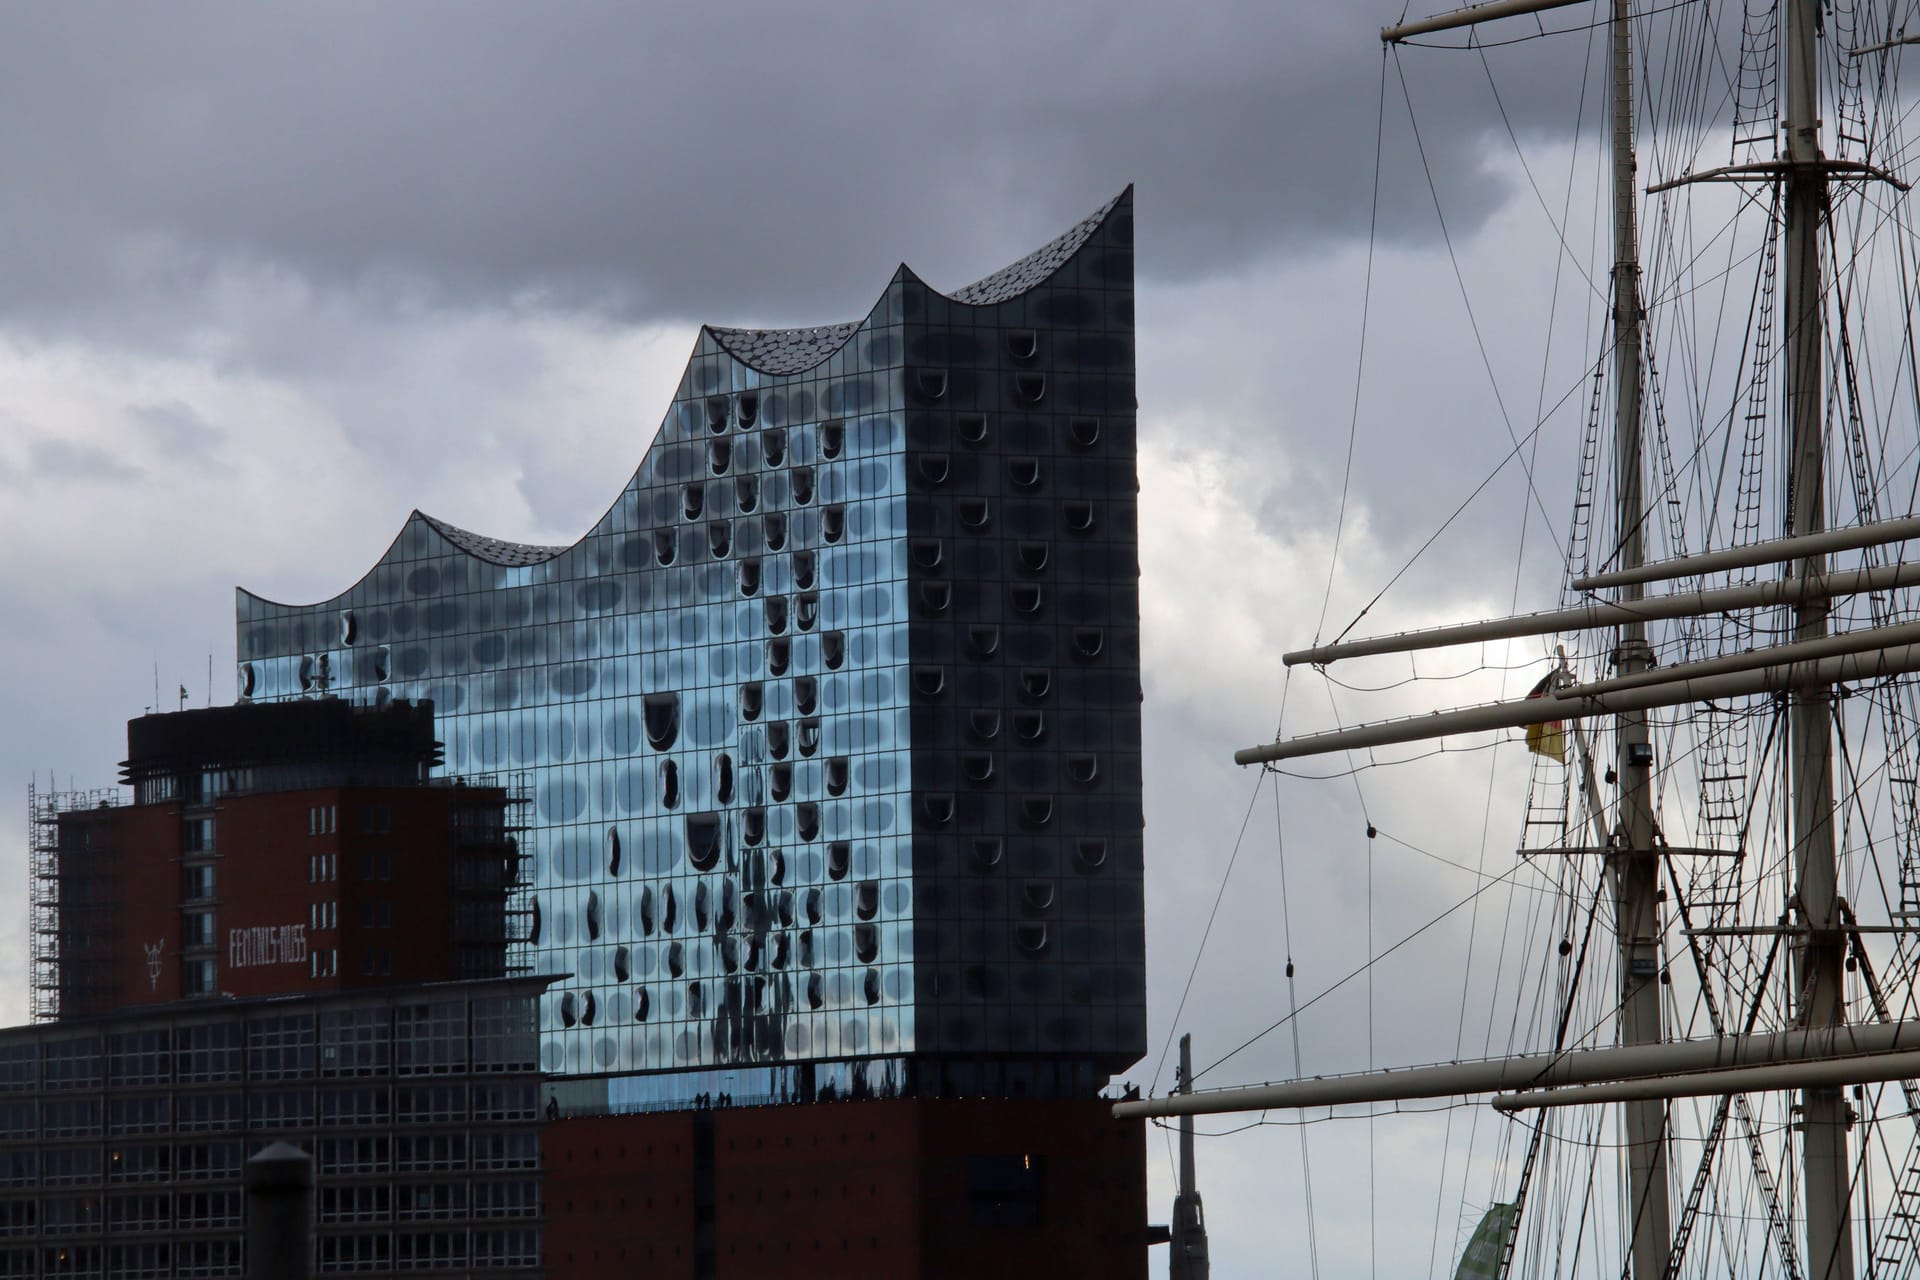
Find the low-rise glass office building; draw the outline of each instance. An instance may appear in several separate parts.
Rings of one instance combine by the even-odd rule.
[[[83,1277],[131,1280],[242,1276],[244,1227],[242,1164],[273,1142],[289,1141],[315,1156],[315,1273],[381,1275],[426,1273],[501,1279],[541,1275],[539,1133],[542,1119],[535,1006],[546,980],[509,978],[334,994],[181,1003],[0,1030],[0,1278]]]

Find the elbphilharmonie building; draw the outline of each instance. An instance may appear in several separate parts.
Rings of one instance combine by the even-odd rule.
[[[1132,201],[1127,192],[1030,256],[965,288],[943,293],[901,266],[863,319],[798,330],[703,329],[664,419],[613,505],[571,546],[502,542],[415,512],[380,561],[332,600],[296,606],[238,593],[239,692],[249,699],[432,700],[449,777],[493,776],[526,795],[518,836],[528,888],[518,940],[535,971],[566,975],[541,998],[543,1069],[608,1080],[627,1104],[673,1106],[719,1090],[745,1097],[1088,1093],[1145,1051]]]

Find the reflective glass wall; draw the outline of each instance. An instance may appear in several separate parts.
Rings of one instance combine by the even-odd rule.
[[[1130,201],[1124,196],[1031,257],[948,299],[902,269],[863,322],[799,331],[704,330],[663,425],[615,506],[573,547],[534,547],[486,539],[416,513],[368,576],[332,601],[292,607],[240,592],[237,645],[243,698],[432,699],[450,775],[499,775],[535,796],[523,842],[535,888],[530,931],[540,972],[566,974],[542,1004],[543,1067],[561,1073],[691,1072],[722,1065],[1027,1052],[1123,1065],[1143,1049]]]

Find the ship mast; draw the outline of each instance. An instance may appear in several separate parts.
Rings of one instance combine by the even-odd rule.
[[[1618,545],[1615,566],[1629,577],[1646,563],[1642,398],[1642,322],[1639,289],[1630,0],[1613,0],[1610,23],[1612,212],[1614,259],[1611,271],[1615,377],[1615,449]],[[1620,1004],[1619,1042],[1626,1046],[1660,1044],[1666,1039],[1660,982],[1662,929],[1658,903],[1659,869],[1652,783],[1652,743],[1645,709],[1625,709],[1615,715],[1616,775],[1620,792],[1617,818],[1607,850],[1606,874],[1615,900]],[[1640,1280],[1657,1280],[1667,1275],[1671,1235],[1666,1102],[1645,1098],[1624,1105],[1632,1275]],[[1617,601],[1627,619],[1618,626],[1612,657],[1616,675],[1627,679],[1653,669],[1645,619],[1636,616],[1646,588],[1636,579],[1619,587]],[[1394,41],[1436,30],[1559,6],[1520,2],[1477,6],[1382,32],[1383,40]]]
[[[1614,261],[1612,274],[1616,388],[1616,474],[1619,568],[1630,573],[1645,564],[1640,281],[1637,239],[1630,0],[1614,0],[1610,29]],[[1624,1045],[1658,1044],[1665,1040],[1660,981],[1659,856],[1655,846],[1651,739],[1645,710],[1631,710],[1615,717],[1619,810],[1607,868],[1615,898],[1620,998],[1619,1042]],[[1632,1276],[1652,1280],[1667,1275],[1671,1236],[1665,1100],[1647,1099],[1624,1104]],[[1612,661],[1619,677],[1632,677],[1654,666],[1645,622],[1635,619],[1619,626]],[[1636,582],[1619,587],[1617,601],[1630,610],[1645,594],[1644,586]]]
[[[1830,552],[1894,544],[1920,535],[1913,516],[1834,531],[1826,530],[1821,236],[1832,174],[1908,185],[1869,163],[1824,159],[1819,143],[1819,0],[1783,0],[1784,146],[1778,160],[1696,172],[1656,185],[1653,192],[1702,181],[1780,181],[1783,207],[1784,402],[1790,447],[1783,535],[1768,542],[1646,563],[1641,344],[1629,0],[1611,0],[1613,297],[1618,543],[1609,570],[1574,583],[1582,592],[1615,588],[1613,601],[1590,600],[1572,609],[1334,643],[1285,655],[1289,665],[1579,629],[1614,629],[1613,676],[1533,698],[1321,732],[1240,750],[1242,765],[1606,714],[1615,723],[1618,808],[1604,851],[1619,932],[1619,1047],[1301,1081],[1117,1105],[1120,1117],[1192,1115],[1520,1090],[1495,1103],[1507,1110],[1602,1101],[1624,1102],[1631,1274],[1638,1280],[1665,1278],[1673,1265],[1667,1157],[1667,1099],[1768,1089],[1797,1089],[1808,1280],[1855,1280],[1846,1085],[1909,1077],[1920,1054],[1906,1052],[1920,1022],[1852,1026],[1846,1022],[1845,975],[1848,939],[1834,834],[1835,684],[1920,671],[1920,647],[1904,627],[1881,625],[1831,634],[1833,597],[1920,584],[1920,567],[1905,562],[1829,575]],[[1786,694],[1785,763],[1792,848],[1792,1028],[1756,1039],[1719,1032],[1712,1041],[1668,1043],[1663,1022],[1658,874],[1665,847],[1655,823],[1648,709],[1760,693]],[[1795,621],[1792,642],[1657,670],[1645,631],[1648,619],[1703,615],[1738,608],[1785,608]],[[1493,0],[1382,30],[1384,42],[1560,7],[1577,0]],[[1647,595],[1644,584],[1730,567],[1789,562],[1787,578],[1729,588]]]
[[[1823,330],[1822,289],[1818,236],[1827,201],[1827,176],[1819,149],[1817,34],[1817,0],[1786,0],[1785,9],[1784,313],[1787,318],[1785,395],[1791,443],[1787,534],[1819,533],[1825,526],[1824,451],[1821,377]],[[1795,906],[1799,916],[1793,980],[1797,1024],[1811,1029],[1845,1023],[1844,942],[1838,910],[1837,863],[1832,824],[1834,800],[1830,685],[1811,685],[1791,694],[1788,713]],[[1854,1275],[1849,1199],[1848,1104],[1839,1086],[1804,1089],[1801,1110],[1808,1267],[1815,1280],[1851,1280]],[[1817,597],[1801,601],[1795,611],[1795,641],[1820,640],[1828,634],[1830,601]],[[1827,555],[1816,551],[1798,560],[1795,571],[1802,577],[1825,574]]]

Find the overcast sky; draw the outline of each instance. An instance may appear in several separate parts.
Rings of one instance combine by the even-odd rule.
[[[1196,979],[1178,1020],[1208,1064],[1284,1014],[1289,949],[1303,1001],[1367,959],[1367,823],[1495,875],[1509,869],[1524,780],[1514,750],[1451,757],[1414,772],[1322,783],[1263,789],[1205,952],[1200,940],[1259,777],[1231,765],[1233,749],[1272,737],[1282,711],[1280,651],[1310,641],[1322,607],[1352,420],[1358,441],[1327,631],[1338,632],[1571,386],[1592,354],[1590,283],[1565,264],[1519,156],[1556,210],[1572,179],[1570,240],[1587,245],[1594,155],[1572,149],[1590,45],[1582,32],[1491,57],[1417,49],[1384,66],[1375,32],[1400,5],[1251,0],[1202,4],[941,4],[8,6],[0,12],[0,734],[0,881],[23,887],[26,778],[106,786],[124,752],[124,721],[184,686],[201,704],[232,700],[232,588],[290,601],[330,596],[372,564],[413,507],[502,538],[552,544],[579,536],[624,483],[657,426],[699,324],[810,324],[862,316],[900,260],[949,289],[1008,263],[1136,183],[1152,1054],[1130,1078],[1168,1088],[1160,1053],[1198,952]],[[1450,1272],[1456,1230],[1511,1184],[1484,1168],[1439,1170],[1446,1125],[1499,1131],[1491,1111],[1321,1124],[1310,1131],[1321,1274]],[[1368,631],[1552,603],[1575,420],[1562,411],[1542,436],[1537,465],[1550,528],[1509,466],[1360,626]],[[1462,1031],[1459,978],[1532,891],[1499,890],[1399,952],[1377,969],[1372,1038],[1364,983],[1321,1001],[1299,1026],[1305,1070],[1419,1062],[1476,1050],[1488,1014]],[[1266,1126],[1201,1143],[1216,1277],[1308,1274],[1299,1131]],[[1475,875],[1376,840],[1372,922],[1378,951],[1476,889]],[[1272,1034],[1203,1080],[1224,1085],[1293,1075],[1292,1039]],[[1382,175],[1366,376],[1353,417],[1379,105]],[[26,948],[18,909],[0,932],[1,1013],[24,1017]],[[1290,731],[1331,720],[1326,685],[1307,674],[1287,694]],[[1410,693],[1424,707],[1498,694],[1500,674]],[[1171,1195],[1166,1143],[1151,1131],[1152,1213],[1164,1222]],[[1369,1150],[1382,1206],[1380,1239],[1369,1237]],[[1418,113],[1425,165],[1406,116],[1402,71]]]

